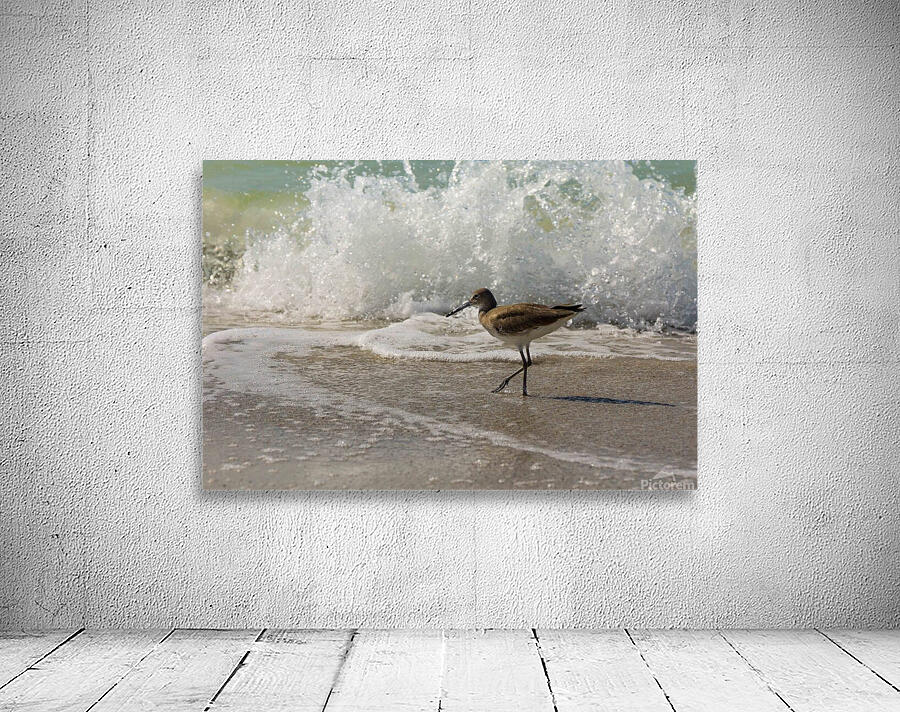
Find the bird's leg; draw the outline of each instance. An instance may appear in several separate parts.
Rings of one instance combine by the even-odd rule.
[[[533,362],[530,353],[530,345],[529,343],[526,347],[527,363],[528,366],[531,366]]]
[[[522,395],[527,397],[527,369],[530,363],[530,357],[526,362],[526,357],[522,350],[519,351],[520,355],[522,359],[523,365],[523,378]]]
[[[498,393],[502,391],[508,384],[511,379],[520,373],[524,370],[524,368],[520,368],[502,381],[500,385],[496,388],[492,390],[492,393]]]
[[[523,362],[523,366],[502,381],[500,385],[496,388],[491,391],[494,393],[498,393],[502,391],[508,384],[512,378],[521,373],[527,369],[527,365],[525,361],[525,356],[520,348],[519,352]]]

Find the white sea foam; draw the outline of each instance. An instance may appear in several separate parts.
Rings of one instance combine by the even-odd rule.
[[[288,320],[321,319],[402,319],[425,311],[446,310],[481,286],[492,288],[501,303],[528,301],[551,303],[580,301],[588,308],[580,320],[637,327],[696,328],[696,199],[652,179],[639,180],[624,161],[602,162],[475,162],[458,164],[447,184],[419,188],[413,176],[353,176],[330,174],[313,177],[305,189],[301,220],[292,215],[277,229],[247,235],[247,247],[227,288],[205,290],[206,301],[234,311],[262,311],[286,314]],[[388,349],[378,337],[371,337],[368,348]],[[426,336],[411,337],[418,345]]]
[[[485,331],[478,322],[474,309],[460,317],[448,318],[432,313],[418,314],[380,329],[366,331],[356,338],[357,345],[380,356],[407,359],[458,362],[491,361],[518,361],[519,357],[516,351],[502,345]],[[664,335],[651,331],[642,332],[608,325],[599,325],[593,328],[562,328],[533,343],[531,350],[533,358],[545,355],[602,358],[620,357],[653,358],[665,360],[694,360],[696,356],[696,338],[691,335]]]

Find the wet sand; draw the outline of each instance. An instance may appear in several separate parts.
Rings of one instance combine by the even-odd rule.
[[[529,373],[529,398],[521,397],[521,377],[516,377],[502,395],[489,392],[516,366],[500,362],[450,363],[383,358],[352,346],[320,345],[298,352],[288,348],[271,351],[256,386],[258,360],[248,358],[246,367],[235,380],[205,361],[203,392],[203,482],[207,489],[694,489],[696,485],[696,362],[632,358],[537,357]],[[238,338],[226,345],[233,368],[240,368],[244,343]]]

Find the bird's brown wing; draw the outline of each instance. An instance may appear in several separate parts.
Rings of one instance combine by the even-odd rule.
[[[527,303],[520,303],[496,308],[487,313],[487,317],[493,328],[500,333],[513,334],[524,332],[536,328],[552,324],[563,319],[571,318],[577,312],[567,307],[549,307],[544,305]]]

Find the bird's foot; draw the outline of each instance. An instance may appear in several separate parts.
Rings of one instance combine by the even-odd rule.
[[[499,393],[503,391],[505,389],[509,382],[508,380],[504,380],[500,385],[491,391],[493,393]]]

